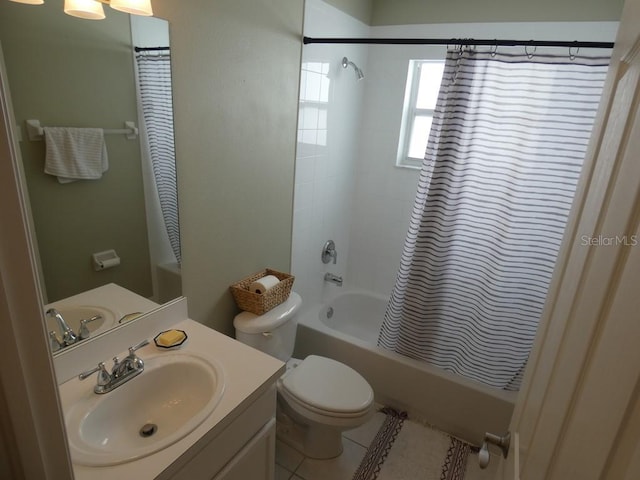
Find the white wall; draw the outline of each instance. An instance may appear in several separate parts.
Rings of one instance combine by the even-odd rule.
[[[624,0],[501,0],[481,1],[459,0],[435,1],[413,0],[373,0],[372,5],[371,25],[401,25],[410,24],[466,22],[533,22],[566,21],[617,21],[620,17]]]
[[[349,286],[387,295],[391,293],[400,260],[418,178],[418,170],[395,167],[408,63],[410,59],[443,59],[447,47],[429,46],[392,46],[376,45],[369,47],[364,107],[354,193],[347,276]],[[552,40],[614,41],[618,22],[585,22],[581,23],[543,23],[416,25],[371,27],[370,37],[497,38]]]
[[[372,10],[372,0],[324,0],[329,4],[339,9],[352,17],[369,25],[371,24]]]
[[[292,256],[292,272],[296,277],[294,288],[302,297],[305,307],[317,303],[324,295],[338,288],[323,281],[324,273],[329,271],[337,275],[345,275],[349,252],[349,226],[351,222],[351,196],[356,157],[362,101],[366,79],[358,82],[352,67],[345,71],[340,64],[345,55],[366,71],[366,47],[346,45],[305,45],[302,56],[303,70],[301,86],[301,98],[320,98],[320,90],[329,89],[322,97],[326,102],[319,111],[301,106],[298,124],[298,138],[295,180]],[[308,36],[367,36],[368,26],[320,0],[308,0],[306,4],[304,33]],[[338,254],[337,265],[321,263],[321,249],[328,239],[335,240]]]
[[[133,15],[129,17],[131,24],[131,33],[133,46],[142,47],[161,47],[170,46],[169,25],[167,21],[158,18]]]

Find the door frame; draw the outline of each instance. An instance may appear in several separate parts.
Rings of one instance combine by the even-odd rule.
[[[0,44],[0,232],[0,326],[4,340],[0,353],[0,384],[6,409],[0,412],[0,426],[8,463],[10,478],[43,479],[74,479],[67,443],[63,419],[43,315],[40,291],[28,224],[26,197],[21,187],[20,152],[15,142],[14,117],[4,63]]]

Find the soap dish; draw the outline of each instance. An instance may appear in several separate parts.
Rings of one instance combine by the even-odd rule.
[[[158,348],[167,349],[175,349],[180,347],[187,341],[188,337],[186,333],[182,330],[171,329],[159,333],[154,339],[154,343]]]
[[[118,322],[119,324],[126,323],[144,314],[142,313],[144,312],[133,312],[122,316]]]

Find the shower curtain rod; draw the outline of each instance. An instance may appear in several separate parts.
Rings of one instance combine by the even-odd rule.
[[[458,45],[481,46],[497,46],[561,47],[576,48],[595,48],[610,49],[614,47],[614,42],[570,41],[520,40],[456,38],[443,39],[427,38],[318,38],[303,36],[303,44],[375,44],[398,45]]]
[[[134,51],[136,52],[147,51],[159,51],[170,50],[170,47],[166,46],[167,47],[134,47]]]

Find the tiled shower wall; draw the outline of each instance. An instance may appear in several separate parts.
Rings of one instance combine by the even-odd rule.
[[[360,137],[353,198],[353,220],[350,232],[350,254],[347,276],[350,287],[389,296],[394,285],[412,210],[420,170],[395,167],[397,155],[409,60],[413,58],[424,58],[443,59],[446,51],[444,47],[417,47],[390,45],[370,45],[368,55],[365,99],[360,131]],[[371,27],[370,37],[400,37],[406,34],[406,26],[400,27]]]
[[[349,254],[349,237],[352,214],[351,206],[364,85],[363,81],[357,82],[353,69],[344,70],[340,64],[344,55],[361,67],[366,63],[366,48],[361,46],[341,45],[306,45],[303,51],[301,79],[295,185],[292,260],[292,272],[296,277],[294,289],[303,297],[303,306],[315,305],[326,295],[336,291],[338,287],[325,283],[323,279],[325,271],[346,277]],[[369,27],[319,0],[306,1],[305,36],[367,36]],[[338,255],[336,264],[325,265],[320,261],[323,244],[330,239],[335,240]]]

